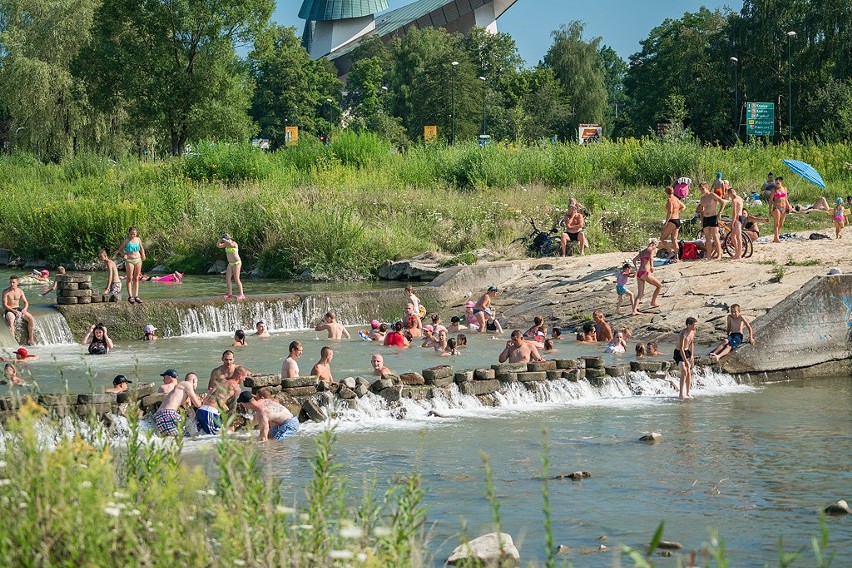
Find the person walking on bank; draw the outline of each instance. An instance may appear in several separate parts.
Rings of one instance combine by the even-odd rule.
[[[143,262],[146,258],[144,247],[138,235],[138,229],[135,227],[130,227],[128,231],[128,236],[121,244],[119,253],[124,259],[127,276],[128,302],[132,304],[143,303],[139,296],[139,282],[141,278]]]
[[[233,291],[233,282],[236,282],[238,294],[236,300],[244,300],[245,298],[240,277],[241,271],[241,260],[238,250],[238,245],[228,233],[222,235],[217,243],[217,247],[225,249],[228,265],[226,271],[227,294],[223,297],[226,299],[234,298]]]

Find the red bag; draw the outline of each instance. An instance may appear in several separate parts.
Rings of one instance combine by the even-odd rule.
[[[696,245],[690,242],[684,242],[682,245],[682,250],[680,256],[680,260],[694,260],[699,258],[698,249]]]

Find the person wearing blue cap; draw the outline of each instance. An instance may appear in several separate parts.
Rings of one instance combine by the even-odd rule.
[[[833,219],[835,228],[836,239],[842,238],[842,234],[846,221],[846,213],[843,205],[844,201],[842,197],[836,197],[836,205],[834,209]]]
[[[178,372],[174,369],[168,369],[163,373],[159,375],[163,378],[163,384],[158,388],[158,392],[167,394],[172,392],[178,383]]]

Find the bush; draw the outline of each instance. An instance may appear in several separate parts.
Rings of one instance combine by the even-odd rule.
[[[270,160],[265,152],[254,147],[248,143],[239,144],[200,142],[193,149],[184,159],[184,172],[187,177],[196,180],[219,180],[231,183],[248,180],[260,180],[266,178],[270,171]]]

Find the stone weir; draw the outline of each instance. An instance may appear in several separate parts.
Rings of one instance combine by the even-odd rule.
[[[751,322],[758,342],[754,345],[745,344],[722,361],[725,372],[743,376],[752,381],[793,379],[829,375],[849,375],[852,371],[852,274],[816,277],[782,300],[765,314]]]
[[[499,406],[499,395],[515,384],[533,392],[541,392],[544,382],[565,380],[576,383],[584,382],[591,387],[601,388],[617,378],[623,379],[634,394],[642,394],[642,384],[631,382],[630,371],[644,371],[649,378],[668,382],[679,375],[676,366],[672,361],[634,361],[624,364],[606,365],[602,356],[587,357],[520,364],[499,364],[486,368],[470,370],[455,370],[452,366],[444,365],[424,369],[421,373],[387,374],[380,377],[370,376],[349,377],[329,385],[320,381],[314,376],[283,378],[279,374],[261,375],[247,378],[244,385],[256,393],[265,388],[303,422],[310,421],[321,422],[334,416],[337,409],[357,406],[358,400],[372,393],[389,407],[399,406],[401,399],[422,400],[449,394],[454,388],[463,395],[475,396],[483,406]],[[148,416],[156,412],[166,395],[157,393],[155,383],[141,384],[126,392],[117,394],[42,394],[36,398],[26,395],[19,397],[0,397],[0,420],[5,421],[29,398],[43,407],[50,414],[61,418],[71,415],[96,418],[109,423],[115,415],[126,415],[134,407],[141,416]],[[241,425],[245,423],[243,418],[238,421]]]
[[[142,304],[132,305],[115,296],[102,295],[92,290],[90,275],[69,274],[59,277],[57,309],[67,321],[74,337],[82,337],[93,323],[102,322],[107,326],[111,337],[117,340],[132,340],[140,338],[145,324],[154,324],[162,336],[170,337],[206,333],[231,333],[237,329],[253,329],[256,321],[263,320],[269,329],[305,329],[314,326],[324,313],[332,309],[337,313],[338,321],[346,325],[362,325],[374,318],[390,321],[399,317],[405,302],[402,289],[381,289],[364,291],[299,293],[251,295],[242,301],[208,298],[164,300],[147,300]],[[430,311],[442,310],[482,292],[490,285],[498,285],[527,268],[526,263],[505,263],[452,267],[430,284],[417,288],[417,294]]]

